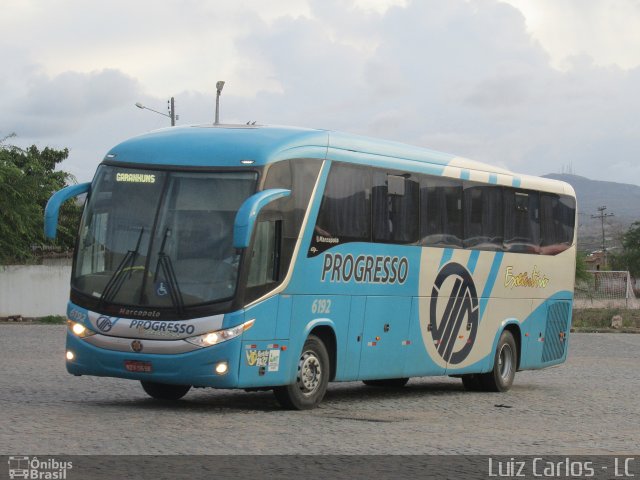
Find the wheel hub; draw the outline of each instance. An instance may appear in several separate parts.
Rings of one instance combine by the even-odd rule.
[[[498,367],[500,376],[503,380],[507,380],[510,378],[513,366],[513,357],[511,347],[507,344],[505,344],[500,351],[498,362]]]
[[[307,396],[312,395],[317,389],[321,380],[322,371],[320,363],[317,357],[311,352],[305,352],[301,357],[298,367],[298,384],[303,394]]]

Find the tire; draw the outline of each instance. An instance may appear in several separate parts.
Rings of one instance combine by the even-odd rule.
[[[483,383],[481,375],[475,374],[467,374],[465,375],[461,375],[462,382],[464,387],[467,391],[482,391],[484,387],[483,388]]]
[[[363,383],[368,386],[377,387],[397,388],[401,388],[405,386],[409,380],[409,378],[391,378],[393,379],[369,380],[364,380]]]
[[[322,341],[314,335],[310,335],[305,342],[298,363],[295,383],[274,388],[274,394],[280,405],[286,409],[301,410],[313,409],[320,403],[326,393],[330,372],[330,364],[328,352]]]
[[[192,386],[188,385],[178,385],[158,383],[155,382],[141,381],[142,387],[146,393],[154,399],[163,400],[178,400],[185,396]]]
[[[513,383],[517,366],[517,349],[515,341],[511,332],[504,330],[501,335],[496,350],[493,367],[491,371],[480,376],[482,384],[483,390],[494,392],[504,392],[510,389]]]

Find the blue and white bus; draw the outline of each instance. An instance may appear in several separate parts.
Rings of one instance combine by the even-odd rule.
[[[66,365],[70,374],[119,377],[140,381],[147,394],[158,399],[180,399],[192,387],[272,389],[284,408],[313,409],[323,398],[329,381],[361,381],[370,386],[403,386],[410,377],[441,375],[458,376],[469,390],[507,391],[517,370],[542,368],[565,362],[572,307],[576,245],[576,201],[573,189],[567,183],[516,174],[478,162],[421,148],[322,130],[261,126],[205,125],[164,129],[127,140],[108,152],[91,183],[70,186],[54,194],[46,207],[46,236],[55,237],[59,205],[66,200],[87,192],[74,258],[68,314]]]

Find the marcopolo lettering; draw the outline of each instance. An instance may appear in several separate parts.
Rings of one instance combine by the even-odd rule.
[[[120,308],[119,313],[122,316],[132,316],[149,317],[156,318],[160,317],[160,312],[151,310],[139,310],[124,308]]]
[[[328,278],[328,282],[347,283],[353,280],[357,283],[392,284],[404,284],[408,276],[409,270],[409,263],[406,257],[375,255],[361,255],[355,256],[351,254],[347,255],[326,253],[324,257],[321,281],[325,282]]]
[[[194,333],[195,329],[195,325],[190,324],[179,323],[173,322],[155,321],[143,320],[132,320],[129,326],[130,329],[134,329],[157,332],[164,332],[176,334],[186,334],[190,335]]]

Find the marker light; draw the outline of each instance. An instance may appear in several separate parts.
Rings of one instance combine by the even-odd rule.
[[[67,351],[66,354],[66,359],[70,361],[74,359],[75,357],[74,353],[71,351]]]
[[[68,320],[67,322],[69,330],[74,334],[80,338],[84,338],[95,334],[95,332],[87,328],[83,325],[79,323]]]
[[[227,373],[228,371],[228,363],[225,361],[218,363],[215,368],[215,372],[219,375],[223,375]]]
[[[218,344],[236,337],[253,326],[255,319],[252,319],[240,325],[231,328],[207,333],[184,339],[188,342],[201,347],[206,347]]]

